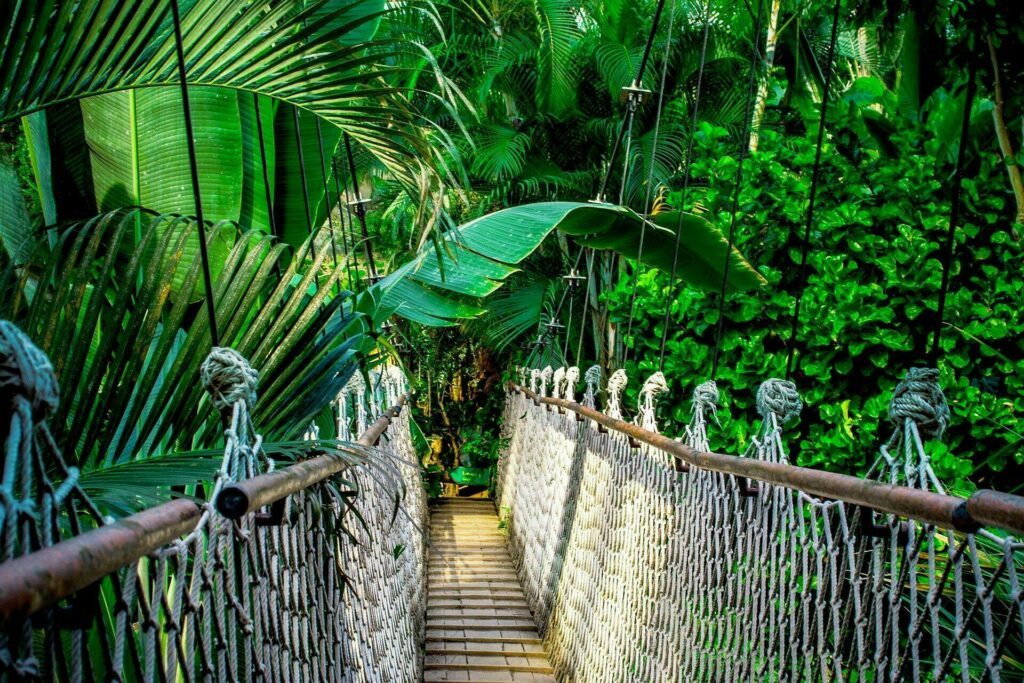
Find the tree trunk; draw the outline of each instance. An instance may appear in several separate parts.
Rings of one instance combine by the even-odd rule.
[[[749,144],[749,149],[752,153],[757,150],[759,139],[759,129],[765,110],[770,76],[776,50],[778,22],[781,6],[781,0],[772,0],[771,10],[766,37],[764,73],[759,81],[751,124]]]
[[[1004,103],[998,58],[991,34],[987,39],[994,77],[994,94],[993,121],[1000,148],[1014,194],[1017,208],[1015,222],[1024,224],[1024,182],[1020,168],[1015,159],[1013,146],[1005,121],[1003,114]],[[1020,239],[1015,228],[1011,228],[1011,233],[1014,239]]]

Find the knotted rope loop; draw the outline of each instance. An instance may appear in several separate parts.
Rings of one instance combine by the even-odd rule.
[[[649,377],[643,385],[639,395],[637,424],[643,428],[652,431],[657,431],[656,418],[656,404],[657,396],[668,392],[668,387],[663,373],[659,371]]]
[[[939,374],[937,368],[910,368],[904,378],[896,386],[889,408],[889,418],[898,425],[907,419],[912,420],[924,438],[939,438],[944,432],[950,417],[949,407],[938,380]]]
[[[565,382],[562,397],[567,400],[571,401],[575,401],[575,394],[576,386],[579,380],[580,374],[579,368],[575,366],[570,366],[565,373]]]
[[[540,386],[540,397],[548,397],[548,383],[553,374],[553,369],[549,365],[539,372]]]
[[[5,320],[0,320],[0,397],[6,405],[12,405],[19,396],[27,400],[31,407],[33,418],[37,420],[44,419],[54,413],[59,403],[59,388],[52,365],[46,355],[14,324]]]
[[[622,417],[620,402],[621,393],[625,388],[628,378],[623,368],[614,372],[609,379],[606,387],[608,400],[605,412],[611,417],[618,419]]]
[[[238,401],[243,401],[247,409],[251,410],[256,403],[259,375],[242,355],[232,349],[224,347],[214,347],[200,367],[200,376],[203,386],[209,393],[215,407],[222,413],[230,411]]]
[[[718,388],[714,380],[709,380],[695,387],[693,394],[693,410],[705,413],[709,412],[714,415],[717,415],[717,410],[719,406],[720,396]]]
[[[802,408],[802,402],[797,391],[796,385],[791,381],[773,378],[762,383],[757,391],[756,403],[759,414],[766,418],[771,414],[775,415],[779,422],[783,424],[798,416]]]
[[[586,387],[584,397],[584,403],[587,407],[594,408],[596,405],[596,396],[600,389],[600,384],[602,375],[600,366],[594,364],[586,372],[584,376]]]
[[[563,398],[562,389],[565,378],[565,369],[563,365],[553,372],[552,397],[555,398]]]

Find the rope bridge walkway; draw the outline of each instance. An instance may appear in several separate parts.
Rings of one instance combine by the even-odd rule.
[[[552,671],[515,571],[491,501],[477,500],[443,499],[431,514],[431,545],[429,554],[425,681],[472,681],[494,683],[501,681],[529,681],[553,683]]]
[[[622,420],[625,373],[616,370],[603,388],[598,368],[586,371],[584,399],[575,400],[577,368],[523,371],[506,404],[504,423],[508,444],[499,466],[500,523],[491,502],[440,501],[429,516],[411,436],[403,375],[394,367],[351,379],[337,399],[337,441],[309,431],[302,459],[283,468],[270,455],[249,415],[257,396],[258,374],[237,352],[217,347],[203,363],[200,377],[226,429],[221,464],[206,488],[116,521],[103,516],[55,445],[47,423],[59,403],[56,380],[47,357],[12,324],[0,320],[0,388],[7,403],[0,500],[0,677],[6,680],[115,681],[555,681],[1024,681],[1023,500],[983,489],[966,500],[946,494],[931,467],[925,441],[940,437],[950,415],[933,370],[914,369],[897,388],[889,412],[895,428],[866,479],[790,466],[783,431],[802,406],[792,382],[768,379],[757,391],[762,428],[741,456],[712,453],[707,446],[720,397],[713,382],[696,387],[691,422],[679,441],[658,433],[656,409],[667,384],[658,372],[644,383],[634,421]],[[602,390],[607,399],[602,413],[595,405]]]

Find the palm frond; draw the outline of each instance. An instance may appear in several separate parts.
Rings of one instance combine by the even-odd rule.
[[[176,296],[167,273],[180,272],[183,291],[202,293],[200,259],[185,261],[188,244],[196,242],[194,220],[134,210],[109,213],[63,231],[54,250],[39,248],[19,275],[10,272],[3,284],[0,314],[21,326],[51,358],[62,388],[62,407],[52,426],[62,449],[75,463],[86,467],[123,462],[139,456],[181,451],[217,441],[220,429],[198,380],[198,369],[211,344],[205,306],[195,306],[190,296]],[[372,313],[354,313],[351,295],[336,289],[341,268],[315,282],[329,254],[323,252],[309,259],[309,241],[291,259],[287,247],[256,231],[239,235],[224,226],[210,231],[209,246],[225,250],[212,292],[222,344],[237,349],[261,373],[261,398],[252,414],[268,438],[291,438],[301,433],[312,418],[333,400],[360,360],[375,345],[365,332],[373,327]],[[141,240],[133,246],[133,233],[141,222]]]

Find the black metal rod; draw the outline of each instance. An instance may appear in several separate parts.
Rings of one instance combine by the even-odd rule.
[[[951,269],[955,248],[955,233],[960,220],[961,204],[961,191],[963,179],[966,151],[969,135],[971,111],[976,90],[976,81],[975,74],[976,68],[975,59],[971,57],[969,65],[965,96],[964,109],[953,183],[949,224],[943,251],[943,268],[933,334],[933,342],[930,357],[933,364],[937,361],[941,351],[940,347],[944,314],[951,273]]]
[[[827,112],[833,71],[832,66],[837,40],[840,9],[840,0],[836,0],[833,13],[830,38],[825,67],[825,76],[816,142],[816,149],[812,172],[809,196],[801,247],[801,253],[797,279],[799,288],[794,305],[785,376],[789,377],[792,373],[795,354],[802,299],[807,287],[808,274],[807,261],[810,245],[810,238],[814,217],[815,203],[819,181],[822,152],[825,133]]]
[[[268,214],[268,225],[271,235],[279,239],[280,237],[277,231],[276,220],[274,213],[274,206],[272,188],[271,188],[269,171],[262,121],[260,113],[259,95],[254,92],[253,99],[256,121],[256,126],[259,143],[259,150],[261,163],[266,205]]]
[[[721,340],[724,333],[725,302],[732,250],[734,241],[740,192],[742,187],[744,163],[749,146],[752,101],[756,94],[756,80],[757,48],[761,25],[763,18],[764,0],[759,0],[758,12],[754,27],[748,87],[744,113],[744,127],[740,138],[741,144],[738,156],[738,166],[730,213],[730,221],[719,303],[719,318],[717,322],[712,362],[711,378],[716,376],[720,357]]]
[[[369,279],[371,284],[377,279],[378,275],[374,261],[373,252],[366,221],[365,208],[363,204],[354,162],[354,158],[348,133],[344,132],[343,137],[355,200],[355,213],[360,223],[362,239],[369,269]]]
[[[170,0],[172,14],[177,62],[185,124],[190,170],[197,224],[200,256],[206,293],[206,307],[208,315],[212,346],[220,346],[220,341],[216,318],[212,275],[209,258],[198,171],[198,166],[187,80],[187,72],[184,51],[178,0]]]

